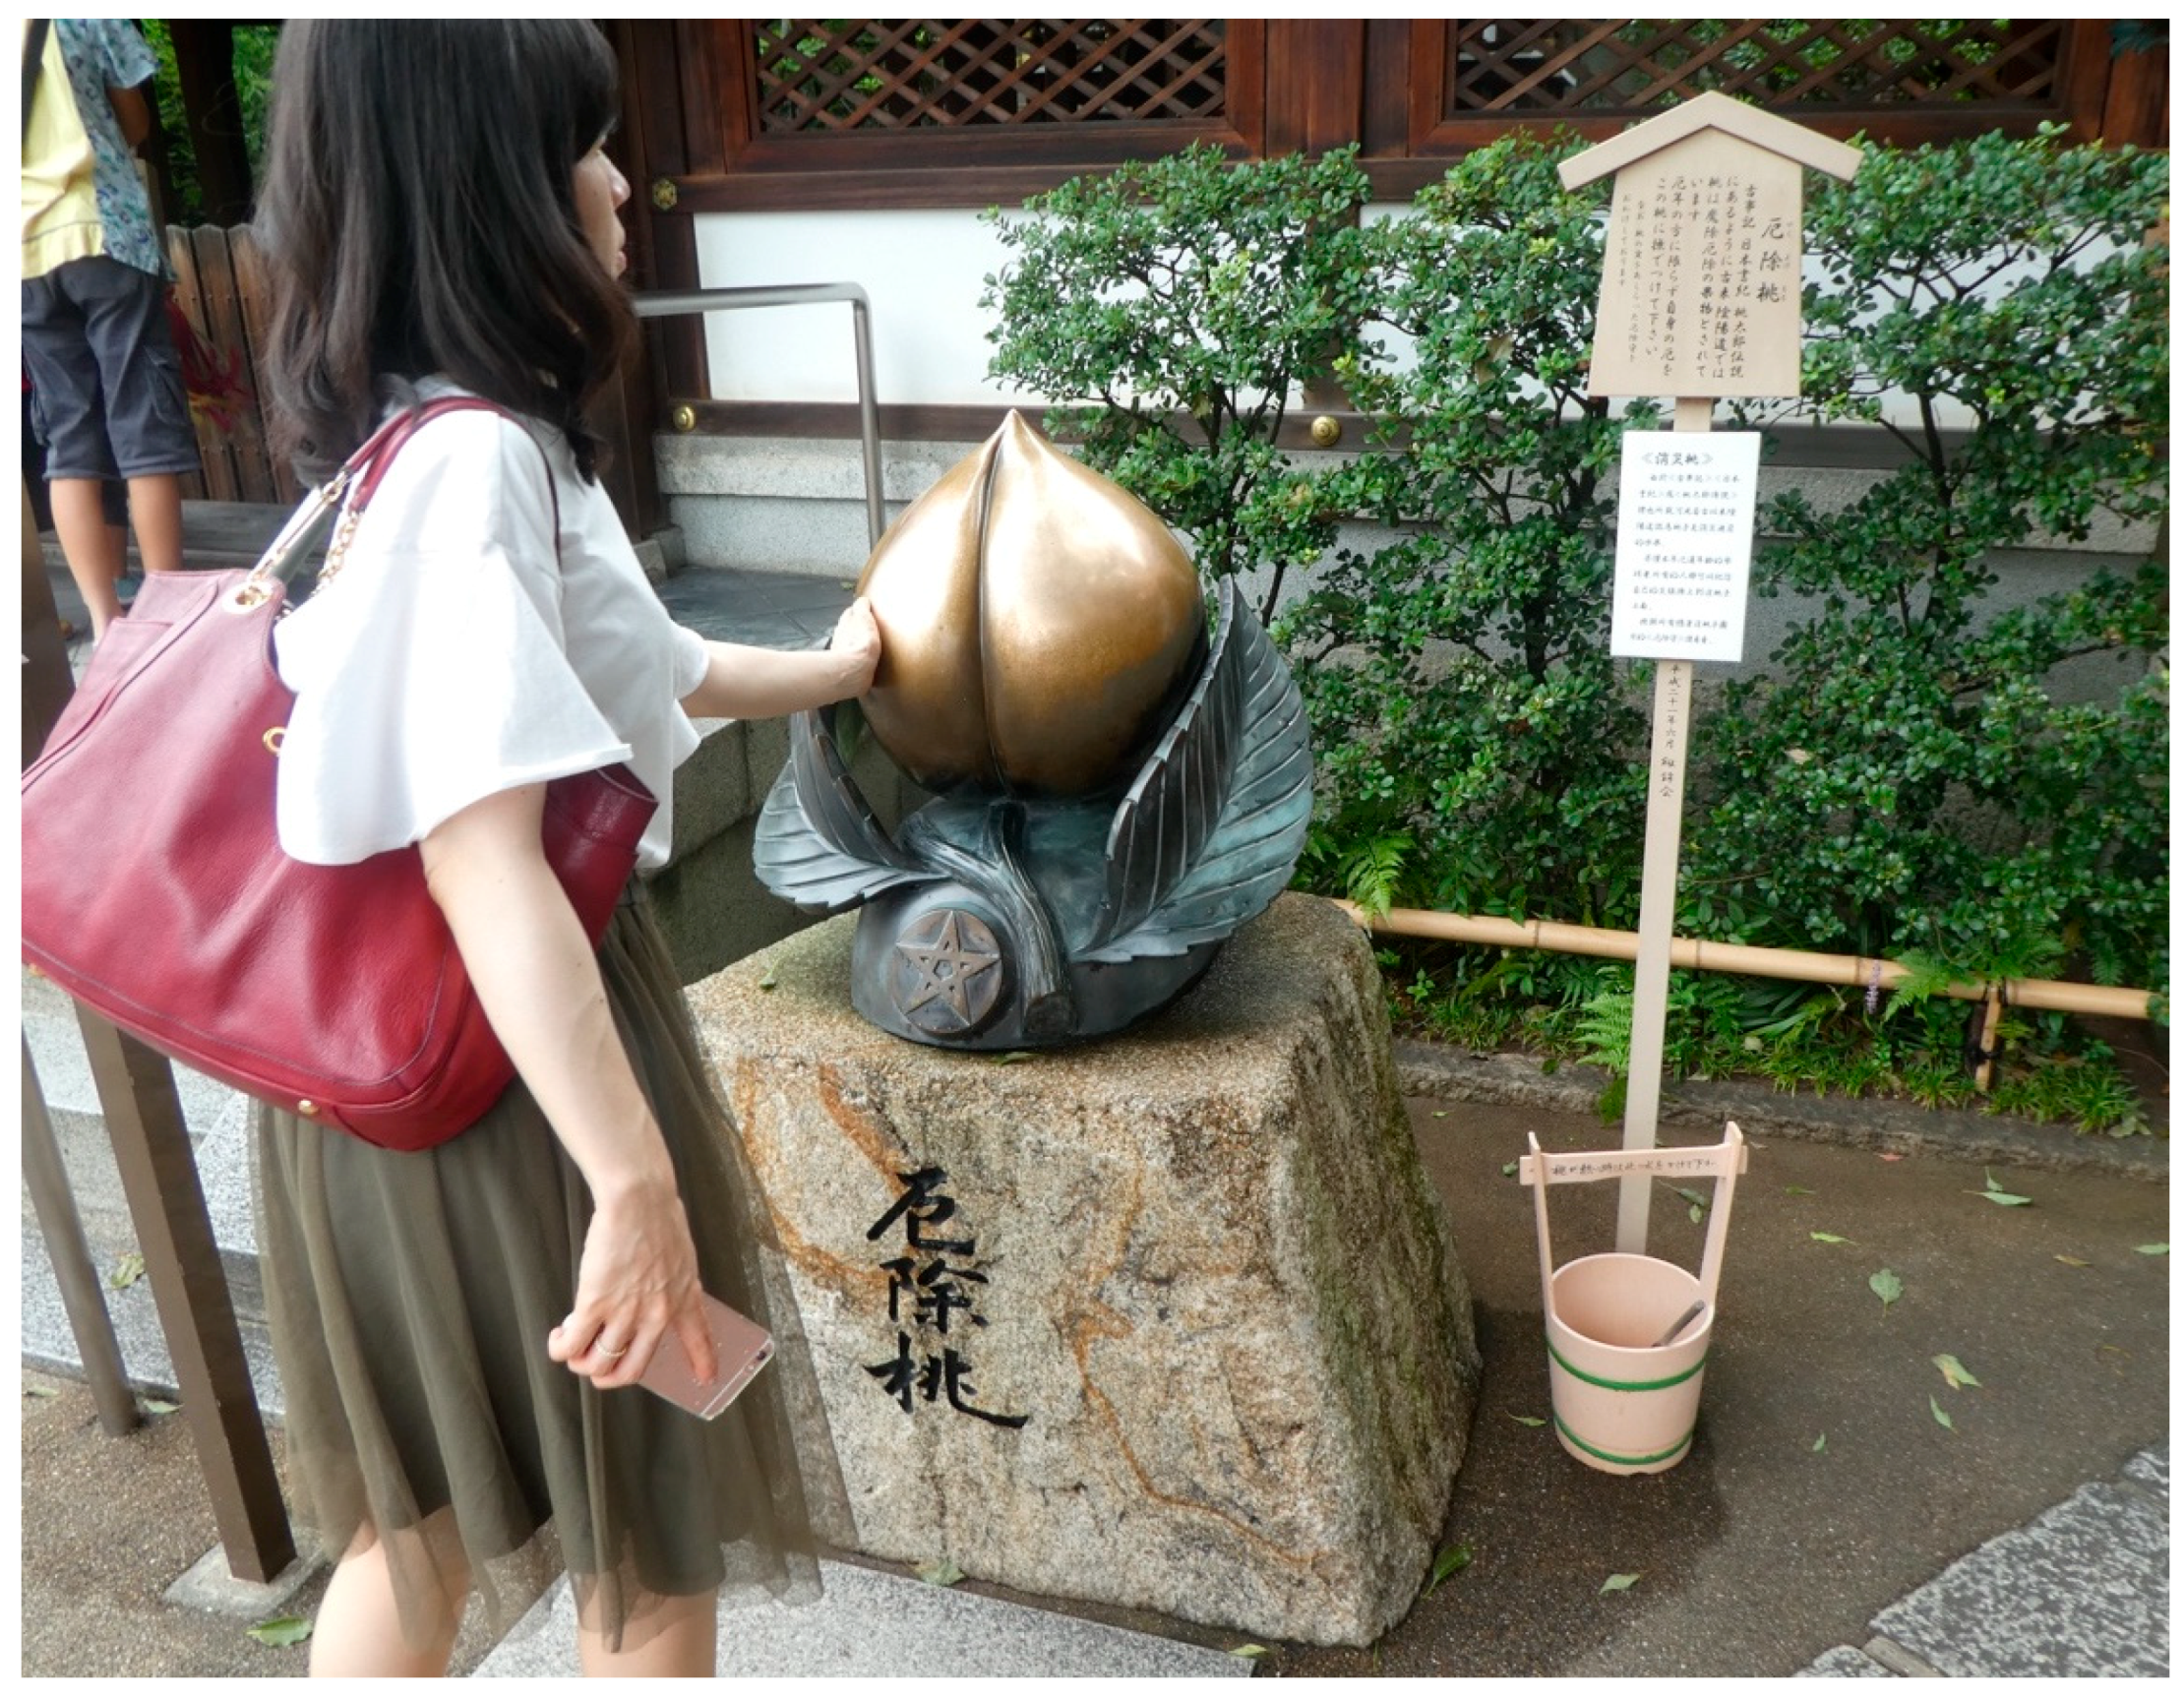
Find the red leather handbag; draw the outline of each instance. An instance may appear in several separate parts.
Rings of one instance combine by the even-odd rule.
[[[348,532],[397,449],[428,419],[484,402],[454,397],[393,419],[302,510],[255,570],[149,575],[130,613],[111,627],[21,789],[24,959],[83,1002],[172,1058],[254,1096],[394,1150],[420,1150],[445,1141],[475,1122],[508,1086],[516,1071],[486,1019],[413,846],[335,868],[299,863],[282,853],[275,832],[275,759],[294,698],[279,682],[270,643],[289,576],[328,522],[340,518],[320,582],[338,571]],[[655,799],[624,766],[554,781],[545,803],[543,848],[595,944],[628,882]]]

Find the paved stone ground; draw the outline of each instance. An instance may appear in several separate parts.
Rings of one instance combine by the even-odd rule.
[[[1864,1653],[1893,1673],[1985,1676],[2167,1675],[2169,1671],[2168,1448],[2164,1445],[2136,1457],[2116,1481],[2091,1483],[2029,1525],[1991,1541],[1878,1616]]]

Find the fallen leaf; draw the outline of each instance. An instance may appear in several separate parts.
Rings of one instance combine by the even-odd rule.
[[[1954,1430],[1954,1424],[1948,1413],[1939,1406],[1938,1401],[1930,1395],[1929,1402],[1934,1421],[1946,1429]]]
[[[58,1390],[53,1388],[35,1385],[28,1385],[23,1389],[26,1397],[44,1399],[54,1399],[60,1396]]]
[[[1852,1240],[1823,1232],[1815,1231],[1810,1234],[1811,1239],[1818,1242],[1831,1244],[1855,1244]]]
[[[1931,1360],[1952,1390],[1959,1390],[1966,1385],[1978,1386],[1982,1383],[1968,1370],[1953,1354],[1944,1353],[1936,1356]]]
[[[1799,1185],[1791,1184],[1784,1187],[1786,1195],[1817,1195],[1812,1189]]]
[[[114,1290],[126,1289],[142,1279],[146,1271],[145,1260],[141,1253],[131,1252],[121,1257],[110,1274],[107,1285]]]
[[[1893,1271],[1884,1268],[1869,1277],[1868,1286],[1882,1302],[1885,1316],[1888,1307],[1901,1299],[1904,1289],[1902,1281]]]
[[[258,1623],[246,1630],[249,1637],[269,1647],[287,1647],[309,1640],[314,1627],[310,1620],[292,1616],[283,1616]]]
[[[1888,1152],[1879,1154],[1879,1160],[1888,1163],[1902,1162],[1903,1158],[1901,1153]]]
[[[1229,1655],[1244,1660],[1253,1660],[1266,1656],[1269,1649],[1255,1643],[1246,1643],[1230,1649]]]
[[[1511,1413],[1511,1419],[1521,1425],[1531,1427],[1540,1427],[1545,1426],[1545,1420],[1536,1417]]]
[[[139,1408],[150,1414],[156,1415],[172,1414],[181,1407],[176,1403],[156,1397],[146,1396],[138,1400]]]
[[[1975,1193],[2000,1206],[2011,1207],[2030,1205],[2032,1201],[2030,1196],[2010,1193],[2002,1189],[1992,1177],[1991,1170],[1982,1169],[1986,1183],[1985,1190]]]
[[[1641,1572],[1610,1575],[1599,1591],[1603,1594],[1629,1590],[1638,1580]]]
[[[769,967],[758,983],[758,989],[769,992],[777,988],[777,980],[773,972]]]
[[[1450,1112],[1443,1110],[1436,1110],[1431,1112],[1432,1119],[1445,1119],[1449,1117]]]
[[[1519,1165],[1515,1162],[1509,1162],[1502,1166],[1501,1172],[1504,1177],[1515,1177],[1519,1171]]]
[[[1823,1431],[1812,1444],[1811,1449],[1815,1453],[1824,1451],[1826,1447],[1826,1435]]]
[[[1039,1053],[1022,1050],[1016,1050],[994,1055],[990,1060],[997,1065],[1003,1065],[1036,1060]]]
[[[1444,1548],[1435,1556],[1426,1593],[1428,1597],[1441,1581],[1470,1565],[1473,1560],[1473,1552],[1468,1546],[1457,1544]]]
[[[914,1571],[917,1578],[930,1584],[940,1587],[952,1587],[966,1578],[965,1573],[949,1559],[942,1557],[918,1565]]]
[[[2137,1253],[2150,1256],[2166,1256],[2169,1248],[2166,1243],[2143,1244],[2135,1247]]]
[[[2086,1268],[2093,1265],[2090,1262],[2084,1259],[2058,1253],[2054,1258],[2058,1262],[2074,1268]]]
[[[2032,1200],[2030,1196],[2009,1193],[1996,1189],[1986,1189],[1972,1192],[1999,1206],[2008,1207],[2018,1207],[2031,1205]]]

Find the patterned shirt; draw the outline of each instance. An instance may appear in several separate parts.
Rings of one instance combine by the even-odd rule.
[[[134,25],[119,19],[53,20],[43,60],[43,84],[35,100],[24,158],[25,276],[39,275],[68,261],[100,253],[160,278],[168,275],[160,233],[155,229],[133,152],[122,134],[106,91],[138,87],[155,76],[158,63]],[[67,114],[52,80],[55,69],[65,69],[75,111]]]

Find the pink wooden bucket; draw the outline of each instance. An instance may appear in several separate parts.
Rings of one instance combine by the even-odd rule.
[[[1736,1178],[1747,1162],[1741,1130],[1730,1122],[1720,1146],[1563,1154],[1545,1153],[1530,1134],[1531,1153],[1520,1162],[1519,1179],[1534,1189],[1548,1356],[1551,1405],[1557,1434],[1569,1454],[1591,1467],[1611,1474],[1659,1473],[1683,1460],[1691,1443],[1715,1317],[1720,1271]],[[1696,1275],[1661,1258],[1618,1252],[1585,1256],[1556,1268],[1552,1260],[1547,1198],[1548,1184],[1620,1178],[1633,1174],[1716,1179],[1702,1266]]]

